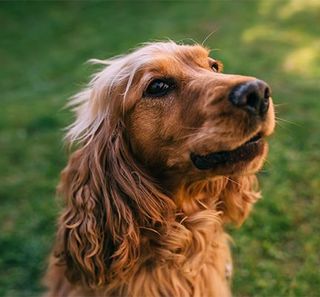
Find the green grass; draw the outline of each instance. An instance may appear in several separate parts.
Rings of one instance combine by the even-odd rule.
[[[276,0],[254,1],[244,1],[180,2],[78,2],[0,2],[0,59],[1,63],[0,80],[1,97],[0,126],[0,296],[29,296],[39,295],[41,291],[40,280],[46,265],[46,259],[52,245],[59,205],[54,198],[54,194],[60,171],[66,163],[66,157],[61,140],[63,135],[62,128],[71,122],[72,114],[62,109],[68,97],[77,91],[86,81],[92,69],[83,63],[91,57],[104,58],[121,53],[141,42],[167,38],[189,42],[191,38],[201,43],[209,33],[216,31],[205,44],[214,49],[213,56],[225,62],[225,72],[253,75],[266,80],[272,87],[279,120],[276,134],[272,140],[269,161],[260,176],[264,197],[256,206],[253,214],[240,230],[231,229],[235,241],[234,252],[235,265],[234,290],[235,296],[320,296],[320,196],[320,149],[319,127],[320,123],[320,7],[317,1],[280,1]]]

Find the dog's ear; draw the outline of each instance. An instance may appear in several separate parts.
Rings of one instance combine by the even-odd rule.
[[[73,153],[66,168],[62,172],[59,192],[64,197],[66,206],[59,223],[56,253],[65,267],[68,279],[72,282],[79,282],[89,287],[94,287],[105,284],[107,277],[113,277],[106,272],[111,268],[119,278],[132,268],[139,256],[140,250],[140,227],[152,228],[156,225],[166,224],[166,216],[173,207],[172,201],[158,191],[151,179],[144,173],[134,161],[126,145],[123,125],[120,120],[113,131],[108,131],[110,125],[103,122],[90,142]]]
[[[102,71],[96,73],[86,89],[72,98],[70,104],[74,109],[76,116],[74,123],[70,126],[66,137],[71,144],[77,142],[79,147],[71,156],[67,166],[62,172],[60,185],[58,190],[65,202],[65,208],[60,218],[55,253],[61,265],[64,265],[68,279],[72,282],[80,282],[87,287],[94,287],[105,284],[111,278],[116,276],[119,282],[134,265],[139,257],[140,250],[141,230],[144,228],[167,227],[167,219],[174,207],[173,202],[158,190],[154,182],[141,168],[134,160],[128,148],[128,138],[124,123],[126,114],[132,104],[132,99],[127,93],[133,81],[137,67],[124,56],[108,61],[97,61],[106,66]]]
[[[255,175],[250,176],[232,177],[229,178],[226,186],[222,192],[220,198],[221,203],[223,210],[224,215],[223,216],[226,222],[230,221],[238,225],[242,224],[249,214],[253,204],[261,197],[260,193],[258,190],[258,184],[257,179]]]

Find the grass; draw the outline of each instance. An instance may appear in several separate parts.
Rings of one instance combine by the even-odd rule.
[[[71,122],[71,113],[62,109],[68,97],[77,91],[86,81],[92,69],[83,63],[91,57],[106,58],[123,52],[141,42],[168,38],[189,43],[191,38],[201,43],[211,32],[216,32],[207,40],[206,45],[217,50],[212,51],[213,56],[225,62],[225,72],[253,75],[265,79],[272,87],[279,119],[276,136],[272,139],[269,161],[260,176],[264,197],[256,206],[253,214],[240,230],[231,229],[235,241],[234,254],[236,271],[233,284],[235,296],[320,296],[319,252],[320,248],[320,175],[319,170],[320,80],[320,5],[315,1],[274,1],[248,1],[179,2],[122,2],[0,2],[0,58],[1,62],[0,83],[1,92],[0,127],[0,264],[0,296],[38,296],[42,290],[40,280],[46,265],[46,259],[52,244],[59,207],[54,194],[60,171],[66,163],[66,157],[61,140],[63,135],[62,128]]]

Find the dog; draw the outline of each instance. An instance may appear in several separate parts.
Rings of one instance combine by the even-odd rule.
[[[232,263],[229,246],[230,238],[224,230],[225,223],[241,225],[248,215],[252,206],[260,196],[255,173],[262,167],[268,151],[267,136],[271,135],[275,127],[274,112],[270,87],[263,81],[252,77],[222,73],[222,63],[208,56],[209,50],[199,45],[179,45],[172,41],[148,43],[126,55],[107,60],[92,60],[102,66],[102,70],[95,74],[86,88],[71,99],[70,104],[75,112],[75,121],[68,129],[66,136],[67,142],[75,147],[61,176],[58,192],[64,199],[64,208],[59,219],[56,240],[46,277],[47,296],[128,296],[132,297],[189,296],[231,296],[230,281],[232,270]]]

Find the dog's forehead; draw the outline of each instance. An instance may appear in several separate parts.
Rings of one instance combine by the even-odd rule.
[[[209,53],[208,49],[205,48],[199,45],[177,45],[177,46],[171,53],[172,57],[176,59],[180,59],[184,60],[184,59],[197,61],[198,60],[208,59],[207,58]],[[165,50],[164,52],[164,56],[166,54]],[[170,57],[170,51],[168,54],[169,54]]]
[[[172,63],[183,63],[192,64],[190,63],[201,64],[208,59],[208,50],[199,45],[195,45],[193,46],[178,46],[171,51],[164,51],[159,53],[159,57]]]
[[[162,44],[161,46],[157,45],[151,46],[146,48],[142,48],[141,53],[145,58],[143,65],[145,66],[144,70],[149,71],[153,71],[163,73],[182,70],[181,68],[184,66],[192,67],[193,66],[198,66],[203,67],[207,65],[209,50],[199,45],[182,45]]]

